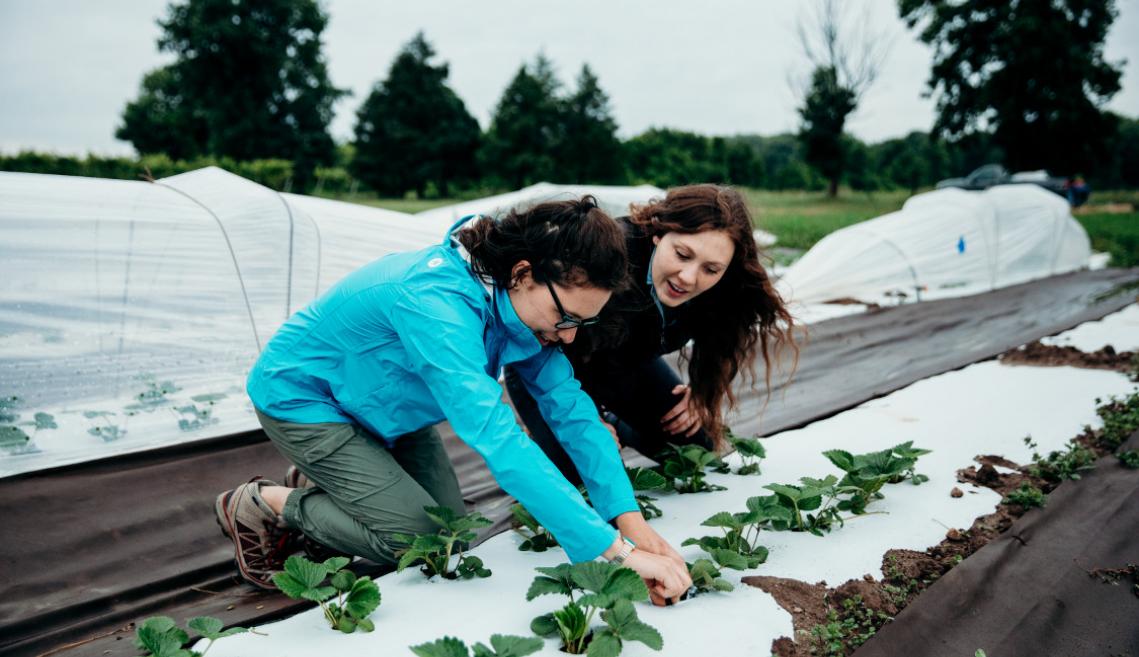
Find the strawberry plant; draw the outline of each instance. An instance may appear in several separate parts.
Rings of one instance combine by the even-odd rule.
[[[541,639],[533,637],[523,637],[497,634],[490,637],[491,647],[476,642],[469,650],[464,642],[454,637],[446,637],[432,642],[410,647],[411,652],[420,657],[524,657],[541,650],[544,644]]]
[[[1132,469],[1139,469],[1139,451],[1135,450],[1125,450],[1127,451],[1122,451],[1117,454],[1118,457],[1123,466]]]
[[[716,591],[727,592],[734,590],[734,586],[722,577],[718,565],[709,559],[701,558],[692,563],[687,563],[688,570],[697,594]]]
[[[657,499],[643,493],[649,491],[664,490],[669,487],[669,481],[662,475],[654,470],[639,467],[635,468],[626,468],[626,472],[629,477],[640,511],[646,521],[656,517],[661,517],[662,512],[654,503]]]
[[[380,605],[381,596],[377,585],[370,578],[357,576],[344,568],[351,562],[348,557],[333,557],[321,563],[315,563],[299,555],[293,555],[286,560],[283,572],[273,575],[273,583],[289,598],[309,600],[318,603],[331,627],[345,633],[352,633],[358,628],[368,633],[374,630],[374,623],[366,617]],[[326,578],[330,578],[329,586],[321,586]],[[329,602],[333,596],[337,596],[335,602]]]
[[[800,485],[778,484],[769,484],[764,487],[773,491],[778,502],[790,511],[789,529],[793,531],[806,531],[821,537],[824,531],[830,531],[836,523],[841,526],[843,521],[836,503],[841,492],[858,492],[839,488],[837,476],[829,475],[823,479],[800,477]],[[815,513],[802,513],[811,511]]]
[[[528,601],[545,594],[557,594],[569,596],[569,602],[561,609],[536,617],[531,624],[531,629],[540,636],[560,636],[564,651],[571,654],[587,654],[591,657],[614,657],[620,653],[625,641],[640,641],[653,650],[661,650],[664,642],[657,630],[639,620],[633,602],[646,600],[649,596],[647,586],[634,571],[610,563],[596,562],[585,562],[535,569],[541,574],[532,582],[526,597]],[[605,626],[591,632],[591,623],[599,611]],[[575,600],[575,591],[580,593]]]
[[[459,517],[450,507],[435,506],[424,509],[430,519],[440,526],[438,533],[413,536],[402,534],[392,535],[395,540],[405,543],[409,546],[395,553],[400,556],[396,571],[401,571],[412,565],[421,564],[421,572],[429,578],[439,575],[445,579],[470,579],[476,577],[485,578],[493,574],[484,565],[480,558],[462,553],[466,546],[477,537],[474,528],[490,526],[492,522],[476,511]],[[454,568],[450,567],[452,556],[457,558]]]
[[[711,556],[718,566],[740,570],[755,568],[766,561],[768,554],[767,548],[755,543],[758,538],[761,525],[778,517],[786,522],[790,520],[790,514],[777,505],[771,505],[767,498],[754,497],[747,500],[748,512],[738,513],[720,512],[703,521],[702,526],[719,528],[723,536],[708,536],[686,539],[681,546],[697,545]]]
[[[928,477],[915,473],[914,468],[918,457],[930,451],[913,448],[912,441],[881,451],[855,455],[843,450],[829,450],[823,453],[831,462],[847,474],[838,483],[839,490],[851,495],[840,502],[837,509],[861,515],[872,500],[882,498],[881,489],[886,483],[899,483],[908,479],[915,485],[928,481]]]
[[[209,641],[205,649],[200,652],[190,650],[185,647],[191,642],[188,633],[179,627],[172,618],[164,616],[146,618],[136,629],[135,645],[146,657],[202,657],[217,639],[247,632],[247,627],[233,627],[223,631],[224,624],[219,619],[211,617],[196,617],[187,622],[188,627]]]
[[[1033,450],[1032,459],[1033,463],[1028,466],[1028,472],[1031,476],[1043,479],[1052,483],[1058,483],[1066,479],[1077,480],[1081,478],[1083,472],[1093,469],[1097,456],[1094,450],[1084,446],[1074,439],[1069,441],[1062,450],[1054,450],[1044,457],[1036,451],[1038,445],[1028,436],[1023,439],[1027,446]]]
[[[704,480],[707,468],[724,468],[724,463],[715,453],[699,445],[681,445],[669,444],[661,469],[665,477],[671,479],[674,489],[680,493],[694,493],[719,490],[724,490],[725,487],[709,484]]]
[[[557,540],[550,532],[540,525],[536,519],[520,504],[516,503],[512,507],[512,514],[516,531],[526,539],[519,546],[519,551],[526,551],[543,552],[552,547],[558,546]]]
[[[760,474],[760,461],[766,457],[765,449],[758,438],[747,438],[735,435],[729,428],[725,428],[725,439],[741,457],[742,464],[735,474],[740,475]]]

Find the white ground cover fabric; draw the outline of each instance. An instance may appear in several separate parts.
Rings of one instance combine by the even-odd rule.
[[[879,303],[901,294],[910,299],[928,299],[972,294],[1088,267],[1091,254],[1090,242],[1083,228],[1071,216],[1065,200],[1034,185],[1002,185],[979,193],[947,188],[910,197],[901,210],[835,231],[818,242],[786,271],[778,284],[786,297],[805,303],[850,298]]]
[[[259,350],[286,318],[352,270],[388,253],[417,249],[440,241],[450,223],[352,204],[276,192],[214,167],[150,182],[0,172],[0,425],[15,426],[32,439],[0,446],[0,477],[257,428],[258,424],[244,392],[245,377]]]
[[[665,191],[652,185],[628,186],[581,185],[564,185],[541,182],[515,191],[437,208],[418,213],[416,217],[438,220],[454,220],[470,214],[481,214],[493,216],[511,209],[523,209],[542,202],[568,200],[590,194],[596,197],[601,208],[614,217],[628,214],[630,204],[643,204],[654,198],[663,198]]]
[[[825,537],[785,532],[764,532],[760,542],[770,548],[769,560],[754,571],[723,571],[736,586],[735,592],[706,594],[669,609],[638,605],[640,617],[663,633],[665,651],[657,654],[638,643],[627,644],[622,655],[767,654],[774,639],[792,634],[791,618],[766,592],[739,584],[742,576],[762,574],[837,585],[868,573],[879,578],[883,553],[892,548],[923,550],[942,541],[948,528],[968,528],[976,517],[992,512],[1000,500],[994,491],[956,482],[955,471],[972,464],[976,454],[997,454],[1024,463],[1032,457],[1022,438],[1030,435],[1042,452],[1059,448],[1086,425],[1102,426],[1094,411],[1096,397],[1127,394],[1135,387],[1122,375],[1109,371],[1003,365],[991,360],[928,379],[825,420],[764,440],[768,455],[758,476],[709,475],[709,481],[729,488],[725,492],[657,495],[664,517],[650,522],[664,537],[678,546],[684,539],[716,532],[699,524],[717,511],[742,511],[748,496],[768,494],[761,486],[770,483],[795,483],[799,477],[838,473],[821,452],[838,447],[855,453],[883,449],[907,440],[934,451],[919,460],[917,470],[931,479],[918,487],[907,483],[885,487],[886,498],[871,504],[871,514],[854,518]],[[495,574],[480,581],[428,581],[414,568],[377,579],[384,600],[372,617],[377,628],[373,634],[343,635],[328,629],[318,608],[258,629],[267,636],[242,635],[222,640],[209,652],[215,657],[306,656],[317,654],[411,655],[407,647],[451,635],[473,644],[496,633],[529,636],[529,620],[563,604],[552,595],[525,602],[525,592],[536,574],[533,567],[555,565],[565,558],[559,549],[539,554],[516,551],[521,538],[509,532],[491,539],[474,550]],[[1104,322],[1106,331],[1117,339],[1129,320],[1115,315]],[[560,656],[557,639],[547,639],[542,655]],[[695,546],[681,550],[689,561],[703,555]],[[948,495],[955,485],[967,493],[960,499]]]
[[[1117,352],[1130,351],[1139,351],[1139,304],[1133,304],[1100,320],[1085,323],[1073,329],[1041,340],[1044,344],[1060,346],[1071,346],[1085,352],[1094,352],[1110,344]]]

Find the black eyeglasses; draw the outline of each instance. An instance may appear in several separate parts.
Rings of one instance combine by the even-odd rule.
[[[579,319],[572,316],[567,313],[561,303],[559,298],[550,282],[546,280],[546,284],[550,292],[556,306],[562,317],[554,326],[559,330],[578,328],[597,324],[600,320],[599,316],[583,319]]]

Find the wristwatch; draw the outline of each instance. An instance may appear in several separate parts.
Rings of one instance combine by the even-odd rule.
[[[621,536],[623,543],[622,548],[619,553],[610,560],[610,563],[622,566],[635,547],[635,543],[627,537]]]

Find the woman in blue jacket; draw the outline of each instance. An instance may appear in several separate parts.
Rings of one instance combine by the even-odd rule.
[[[575,563],[601,556],[623,562],[644,577],[657,597],[676,598],[692,584],[682,559],[641,517],[617,449],[559,347],[573,342],[580,327],[592,324],[612,294],[627,278],[624,238],[619,227],[589,197],[576,201],[543,204],[497,221],[479,217],[459,221],[440,246],[384,257],[354,272],[281,326],[250,372],[247,389],[267,436],[313,485],[292,489],[258,479],[217,496],[217,521],[234,542],[239,570],[248,581],[266,589],[297,534],[338,551],[393,565],[401,545],[392,535],[435,532],[423,507],[441,505],[465,513],[455,474],[432,425],[448,419],[458,436],[484,458],[496,481],[552,532]],[[576,467],[590,495],[592,508],[515,422],[512,410],[502,401],[498,373],[509,363],[532,392],[538,408]]]

